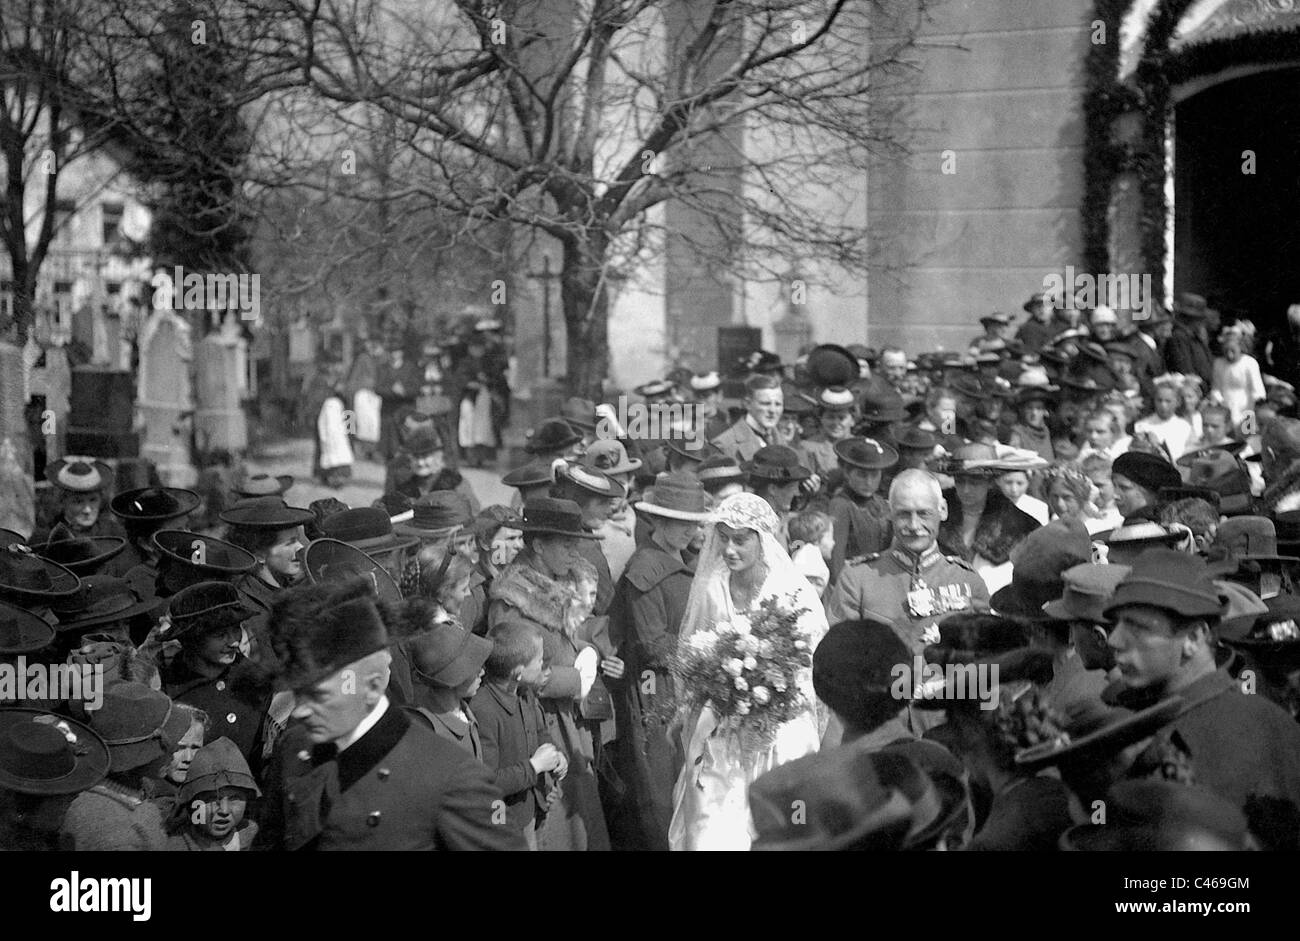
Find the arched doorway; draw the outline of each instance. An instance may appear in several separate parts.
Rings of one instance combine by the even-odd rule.
[[[1251,318],[1264,331],[1281,322],[1287,304],[1300,302],[1300,65],[1252,74],[1211,85],[1176,104],[1174,114],[1174,289],[1202,294],[1225,314]]]

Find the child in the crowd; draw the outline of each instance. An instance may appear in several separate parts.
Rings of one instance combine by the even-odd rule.
[[[1051,433],[1047,425],[1049,410],[1048,404],[1052,393],[1043,389],[1029,388],[1021,391],[1017,398],[1017,407],[1019,422],[1013,426],[1008,442],[1011,446],[1036,452],[1039,456],[1048,461],[1055,461],[1057,456],[1054,450]]]
[[[1109,531],[1123,524],[1123,516],[1116,506],[1116,498],[1112,475],[1112,461],[1102,455],[1096,454],[1080,462],[1081,469],[1095,489],[1092,501],[1095,513],[1091,518],[1085,520],[1085,524],[1090,534]]]
[[[809,509],[796,513],[790,517],[787,523],[789,538],[789,551],[796,568],[821,596],[826,590],[830,575],[829,565],[835,549],[833,524],[829,515],[821,511]]]
[[[425,599],[409,599],[404,606],[405,617],[418,617],[422,608],[429,627],[409,637],[405,646],[410,656],[413,700],[409,705],[436,733],[481,760],[482,748],[476,720],[469,703],[480,687],[486,661],[492,650],[492,644],[484,638],[469,633],[453,620],[433,621],[434,607]]]
[[[1189,536],[1180,548],[1190,553],[1204,553],[1217,537],[1220,516],[1218,512],[1208,501],[1198,498],[1187,498],[1173,502],[1161,509],[1160,524],[1172,531],[1179,525],[1188,531]]]
[[[593,564],[582,559],[571,571],[577,588],[575,602],[570,605],[567,616],[569,628],[579,645],[588,645],[579,653],[575,663],[581,675],[581,699],[579,709],[582,718],[593,724],[593,737],[598,746],[612,742],[618,733],[614,721],[613,700],[605,679],[617,680],[623,676],[624,664],[617,654],[610,632],[610,616],[593,616],[598,593],[598,575]]]
[[[1231,411],[1233,426],[1239,426],[1250,412],[1255,402],[1266,395],[1259,364],[1245,348],[1247,328],[1252,339],[1254,334],[1254,326],[1245,320],[1226,328],[1219,333],[1221,356],[1215,358],[1213,365],[1213,391]]]
[[[1192,423],[1176,414],[1181,397],[1178,383],[1166,377],[1156,380],[1154,395],[1154,413],[1139,420],[1135,425],[1135,431],[1140,434],[1148,434],[1166,448],[1170,460],[1175,461],[1187,451],[1193,438]]]
[[[1093,455],[1100,455],[1111,461],[1126,451],[1131,443],[1131,437],[1123,434],[1122,427],[1114,412],[1105,408],[1099,408],[1090,413],[1085,423],[1087,441],[1080,451],[1077,460],[1081,464]]]
[[[177,796],[176,804],[167,821],[168,839],[166,849],[177,851],[246,851],[250,849],[258,831],[257,823],[246,817],[249,803],[259,797],[261,793],[242,754],[229,738],[222,737],[198,750]]]
[[[553,743],[535,693],[546,684],[551,669],[544,661],[542,632],[536,625],[518,618],[500,625],[488,634],[493,646],[486,664],[486,679],[471,703],[478,720],[483,750],[482,762],[493,772],[496,786],[504,797],[506,824],[522,833],[530,849],[537,849],[536,832],[544,816],[560,795],[559,784],[567,772],[567,758]]]
[[[1047,524],[1049,516],[1048,506],[1045,502],[1029,494],[1030,479],[1026,471],[1014,470],[1001,474],[996,482],[1005,497],[1017,508],[1033,517],[1042,526]]]
[[[1224,404],[1210,402],[1204,405],[1200,412],[1203,432],[1201,437],[1188,447],[1189,451],[1233,443],[1231,411]]]
[[[204,745],[210,720],[206,711],[185,703],[174,702],[172,708],[189,717],[189,729],[181,738],[173,753],[169,764],[164,768],[160,779],[146,779],[146,790],[152,799],[160,805],[166,818],[179,790],[187,779],[189,769],[197,753]]]
[[[1178,384],[1181,390],[1182,400],[1182,406],[1177,413],[1191,423],[1194,437],[1200,439],[1203,435],[1203,430],[1201,416],[1199,411],[1203,397],[1203,383],[1200,377],[1196,375],[1170,374],[1166,377],[1157,377],[1156,381],[1166,378],[1170,378]]]

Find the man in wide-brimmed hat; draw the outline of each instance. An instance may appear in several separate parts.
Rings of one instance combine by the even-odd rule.
[[[1150,549],[1136,559],[1128,576],[1120,582],[1104,613],[1117,622],[1109,637],[1123,686],[1116,702],[1130,708],[1141,708],[1176,692],[1190,705],[1172,724],[1192,754],[1197,782],[1228,799],[1250,815],[1268,803],[1289,802],[1291,819],[1300,803],[1300,728],[1286,712],[1262,696],[1245,694],[1237,681],[1216,663],[1215,632],[1224,613],[1226,600],[1212,580],[1203,559],[1168,549]],[[1256,832],[1266,839],[1276,836],[1272,820],[1262,818]]]
[[[583,434],[561,418],[548,418],[528,433],[524,449],[528,453],[533,456],[534,462],[540,465],[550,466],[555,459],[560,458],[570,461],[578,460],[582,452]]]
[[[885,551],[892,538],[888,502],[879,492],[884,474],[898,463],[899,453],[888,444],[871,438],[851,437],[835,443],[834,449],[843,475],[843,486],[831,500],[829,510],[833,526],[834,549],[830,563],[831,579],[838,577],[846,559]]]
[[[644,499],[633,506],[647,526],[647,537],[629,559],[611,605],[611,633],[624,639],[620,649],[628,677],[650,678],[650,682],[624,682],[620,691],[628,716],[617,746],[618,767],[629,789],[616,810],[607,809],[616,846],[623,849],[667,849],[673,789],[679,770],[676,751],[662,724],[653,720],[675,692],[670,668],[693,575],[687,553],[708,513],[708,494],[695,476],[679,472],[660,474]]]
[[[48,526],[38,528],[32,540],[35,544],[47,541],[51,530],[61,523],[75,535],[85,537],[108,536],[124,537],[125,533],[116,519],[102,512],[113,488],[113,472],[107,464],[90,457],[66,457],[46,466],[46,478],[58,491],[58,513]]]
[[[278,601],[273,619],[273,647],[279,660],[279,685],[295,694],[295,709],[266,781],[267,811],[263,833],[271,847],[292,850],[458,850],[523,849],[522,835],[492,823],[494,803],[501,799],[489,772],[478,760],[414,721],[387,698],[390,670],[389,638],[368,582],[357,580],[293,588]]]
[[[210,717],[210,738],[229,737],[256,773],[262,763],[262,747],[273,689],[270,676],[245,657],[240,648],[243,637],[243,623],[253,612],[247,607],[235,585],[224,581],[207,581],[188,586],[170,599],[167,608],[167,629],[162,635],[168,641],[179,641],[180,650],[159,664],[164,691],[174,700],[202,709]]]
[[[179,488],[163,487],[147,487],[121,493],[110,501],[110,510],[122,523],[128,539],[128,547],[107,568],[112,575],[124,576],[135,567],[142,565],[155,566],[158,558],[156,546],[152,542],[153,534],[164,528],[175,529],[187,528],[184,520],[199,507],[202,501],[196,492]]]

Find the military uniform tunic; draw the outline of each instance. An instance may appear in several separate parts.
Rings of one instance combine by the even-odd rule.
[[[937,633],[930,628],[948,614],[963,611],[988,611],[989,595],[983,580],[968,563],[955,556],[945,556],[933,546],[916,558],[897,548],[847,562],[832,591],[827,606],[828,622],[833,625],[841,621],[861,619],[868,616],[889,622],[913,654],[920,654],[927,644],[925,637]]]

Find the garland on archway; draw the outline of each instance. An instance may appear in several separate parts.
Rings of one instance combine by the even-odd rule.
[[[1115,181],[1122,173],[1131,172],[1137,177],[1140,197],[1140,251],[1158,303],[1164,301],[1165,241],[1170,208],[1165,195],[1165,130],[1172,105],[1171,90],[1178,83],[1237,64],[1285,61],[1297,59],[1297,31],[1249,33],[1196,45],[1175,54],[1169,48],[1175,29],[1194,0],[1165,0],[1153,10],[1133,83],[1119,81],[1120,25],[1136,0],[1094,0],[1095,18],[1104,24],[1106,42],[1092,44],[1087,61],[1085,108],[1085,180],[1082,219],[1085,261],[1090,271],[1109,273],[1109,211]],[[1128,113],[1140,114],[1141,126],[1136,144],[1116,142],[1113,135],[1118,118]]]

